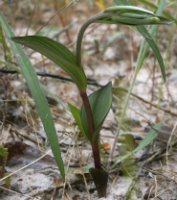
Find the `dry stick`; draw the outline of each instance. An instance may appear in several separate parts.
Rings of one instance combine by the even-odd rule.
[[[63,81],[72,82],[74,81],[70,78],[54,74],[43,72],[38,72],[36,73],[38,76],[51,78],[60,80]],[[14,70],[12,70],[0,69],[0,73],[9,74],[18,74],[19,72],[20,71]],[[89,79],[87,80],[89,85],[92,85],[100,87],[102,86],[100,85],[93,80],[91,79]]]
[[[58,4],[56,0],[53,0],[54,8],[58,17],[60,20],[63,27],[64,28],[66,26],[65,21],[61,13],[62,12],[57,12],[58,10]],[[67,39],[69,44],[72,43],[72,42],[69,31],[67,28],[65,31]]]
[[[131,93],[131,95],[143,102],[150,105],[151,106],[156,108],[162,111],[174,116],[177,117],[177,113],[175,113],[167,109],[159,107],[159,105],[152,103],[147,100],[143,99],[143,98],[138,96],[133,93]],[[126,89],[125,92],[127,92]]]
[[[50,151],[51,150],[47,151],[47,153],[46,153],[33,161],[30,163],[22,167],[11,173],[0,179],[0,183],[1,182],[5,180],[13,175],[14,175],[23,170],[34,164],[39,161],[46,156],[47,156]]]
[[[36,197],[34,197],[30,195],[25,194],[18,192],[15,191],[11,189],[1,186],[0,185],[0,189],[6,191],[6,192],[15,194],[19,196],[20,199],[20,196],[27,197],[24,199],[28,198],[27,199],[39,200],[42,198],[38,197],[40,198]]]
[[[132,96],[136,98],[146,104],[150,105],[150,106],[160,110],[173,116],[177,117],[177,113],[171,111],[167,109],[159,107],[159,105],[153,103],[148,101],[149,100],[146,100],[139,96],[133,93],[131,93],[131,97]],[[120,87],[121,90],[126,93],[129,91],[125,89]]]
[[[166,152],[166,163],[168,163],[168,158],[169,152],[172,147],[174,143],[174,141],[171,141],[175,138],[174,137],[177,130],[177,122],[176,122],[170,135],[169,139],[167,143]]]
[[[32,24],[35,25],[33,24],[35,20],[36,23],[36,19],[35,16],[37,12],[37,18],[39,19],[40,14],[41,14],[39,10],[39,2],[35,3],[35,1],[33,2],[34,8],[33,13],[30,18],[28,25],[26,29],[26,31],[25,35],[28,35],[30,29],[32,25]]]
[[[153,101],[154,94],[154,90],[155,86],[154,88],[155,84],[155,79],[156,81],[155,76],[156,62],[154,57],[154,63],[152,67],[153,67],[152,72],[152,82],[151,95],[151,104]],[[151,110],[152,105],[149,106],[151,106],[150,108]]]
[[[82,152],[79,146],[78,141],[79,133],[77,134],[76,135],[75,141],[76,145],[76,151],[78,152],[80,159],[81,162],[79,162],[79,166],[81,170],[82,168],[82,162],[83,158],[81,157],[83,157]],[[85,187],[87,192],[88,198],[88,200],[91,200],[91,196],[89,192],[88,184],[87,183],[87,179],[85,174],[82,170],[81,176],[82,175],[84,182]]]
[[[73,80],[69,78],[54,74],[47,73],[43,72],[45,73],[41,72],[43,73],[40,72],[37,72],[37,75],[43,77],[47,77],[57,79],[64,81],[74,82],[73,81]],[[19,72],[20,71],[12,70],[0,69],[0,73],[9,74],[18,74]]]
[[[70,2],[57,11],[57,13],[56,13],[52,16],[51,16],[47,22],[36,31],[36,35],[37,34],[45,27],[49,24],[52,19],[56,16],[58,12],[62,13],[62,12],[73,4],[75,3],[72,1],[70,1]]]
[[[70,165],[71,159],[73,158],[71,157],[74,151],[71,151],[71,155],[67,157],[69,157],[69,160],[66,167],[66,170],[65,171],[68,172]],[[66,175],[65,181],[63,186],[63,192],[62,192],[62,200],[65,194],[66,185],[67,185],[67,175]],[[69,148],[68,148],[67,153],[69,152]],[[71,147],[71,144],[68,146]],[[68,183],[69,186],[70,188],[70,184]],[[73,147],[74,148],[74,147]],[[67,155],[67,154],[66,154]],[[67,174],[67,173],[66,174]]]
[[[133,93],[131,93],[132,96],[138,99],[146,104],[148,104],[153,107],[158,109],[173,116],[177,117],[177,113],[171,111],[167,109],[159,107],[159,105],[153,103],[148,101],[149,100],[146,100],[139,96]],[[47,73],[45,73],[37,72],[38,77],[39,76],[52,78],[57,79],[64,81],[74,82],[69,78],[58,75]],[[19,72],[15,70],[5,70],[1,69],[0,72],[0,73],[9,74],[18,74]],[[93,85],[98,87],[102,87],[103,86],[99,84],[94,81],[95,80],[88,79],[88,83],[89,85]],[[127,93],[128,91],[126,89],[122,88],[120,88],[123,92]],[[1,99],[0,101],[1,103]]]

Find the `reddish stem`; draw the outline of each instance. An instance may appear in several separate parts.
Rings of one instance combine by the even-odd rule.
[[[91,144],[92,148],[93,155],[95,168],[97,169],[101,169],[101,163],[99,149],[98,139]]]
[[[90,141],[91,143],[93,156],[94,160],[95,168],[100,169],[101,169],[101,163],[99,149],[99,143],[98,145],[99,139],[99,134],[96,138],[94,135],[95,128],[94,125],[93,116],[90,104],[89,99],[86,93],[86,91],[80,91],[80,94],[82,98],[87,118],[88,126],[90,137]]]

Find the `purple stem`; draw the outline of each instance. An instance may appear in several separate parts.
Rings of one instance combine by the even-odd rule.
[[[93,156],[94,160],[95,168],[100,169],[101,169],[101,163],[99,149],[99,143],[98,145],[99,139],[99,134],[98,137],[95,137],[94,134],[95,127],[94,126],[93,116],[90,104],[89,99],[86,93],[86,91],[80,91],[80,94],[82,98],[83,102],[83,103],[87,117],[88,127],[91,140],[90,141],[91,143]]]

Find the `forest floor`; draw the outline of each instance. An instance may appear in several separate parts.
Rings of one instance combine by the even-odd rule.
[[[4,51],[0,52],[0,141],[8,150],[8,159],[5,167],[0,156],[0,200],[52,200],[56,199],[69,200],[93,200],[98,199],[97,193],[88,171],[89,167],[93,165],[92,155],[90,145],[81,135],[69,111],[67,103],[71,103],[79,107],[82,103],[76,87],[72,82],[61,77],[68,77],[66,73],[43,56],[28,49],[24,49],[34,66],[43,87],[51,109],[62,152],[62,156],[66,167],[66,181],[63,182],[50,150],[42,124],[35,109],[35,105],[22,75],[18,73],[19,68],[14,60],[8,67],[4,61]],[[158,64],[150,50],[147,55],[142,68],[139,73],[129,101],[128,109],[124,118],[120,135],[117,142],[113,160],[115,165],[109,170],[109,180],[107,192],[107,197],[101,199],[114,200],[139,200],[144,199],[177,200],[177,89],[177,33],[176,25],[159,26],[156,40],[166,64],[167,81],[164,85]],[[100,144],[101,156],[105,167],[107,167],[108,159],[118,128],[120,117],[131,81],[142,37],[133,29],[126,26],[92,24],[88,29],[84,38],[83,51],[83,63],[88,78],[93,83],[89,85],[89,94],[110,81],[113,83],[113,105],[102,127]],[[5,16],[17,36],[38,34],[49,37],[61,42],[74,51],[78,31],[84,21],[100,11],[101,5],[96,6],[86,1],[73,1],[59,6],[55,0],[41,2],[37,1],[23,0],[24,1],[0,2],[1,11]],[[158,134],[157,138],[145,148],[141,149],[126,160],[121,157],[132,151],[142,141],[144,137],[153,131]],[[11,173],[9,179],[2,179]],[[54,78],[53,74],[59,76]]]

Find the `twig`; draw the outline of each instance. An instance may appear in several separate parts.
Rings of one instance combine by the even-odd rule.
[[[58,7],[58,2],[55,0],[53,0],[54,9],[55,9],[57,15],[60,20],[63,27],[65,27],[66,26],[65,19],[64,19],[62,14],[60,13],[62,12],[58,12],[59,8]],[[72,43],[72,38],[71,40],[70,34],[68,29],[65,29],[66,36],[68,41],[68,44]]]
[[[61,75],[52,74],[44,72],[37,72],[37,74],[38,76],[51,78],[58,79],[62,81],[74,82],[73,81],[73,80],[67,77],[59,76]],[[0,73],[7,74],[18,74],[19,72],[15,70],[12,70],[0,69]],[[88,79],[88,84],[90,85],[99,86],[99,87],[102,85],[100,85],[95,81],[91,79]]]
[[[25,194],[18,192],[15,191],[11,189],[5,188],[7,187],[0,186],[0,189],[6,191],[6,192],[18,195],[20,199],[20,196],[27,197],[24,199],[28,198],[26,199],[32,199],[32,196],[30,195]],[[38,197],[40,198],[36,197],[33,197],[33,200],[39,200],[42,198]]]
[[[133,93],[131,93],[131,97],[132,96],[143,102],[143,103],[148,104],[152,107],[156,108],[160,110],[173,116],[177,117],[177,113],[171,111],[167,109],[159,107],[160,106],[156,104],[148,101],[149,100],[146,100],[139,96]],[[119,88],[119,89],[126,93],[129,91],[124,88],[120,87]]]
[[[177,113],[171,111],[167,109],[159,107],[160,106],[156,104],[148,101],[149,100],[146,100],[139,96],[133,93],[131,93],[131,95],[141,101],[146,104],[149,104],[150,106],[158,109],[173,116],[177,117]],[[69,78],[58,75],[47,73],[37,72],[37,75],[43,77],[47,77],[62,80],[60,81],[64,81],[73,82],[73,80]],[[18,74],[19,72],[15,70],[10,70],[0,69],[0,73],[9,74]],[[102,85],[101,85],[95,81],[91,79],[88,79],[88,84],[91,85],[99,87],[102,87]],[[127,90],[121,87],[120,89],[124,92],[128,92]]]
[[[52,19],[56,16],[58,12],[63,13],[68,7],[72,6],[75,2],[73,1],[71,1],[69,2],[61,8],[53,15],[51,16],[47,22],[36,31],[36,35],[37,34],[45,27],[49,24]]]
[[[0,183],[1,182],[10,177],[17,174],[19,172],[25,169],[39,161],[46,156],[47,156],[50,151],[51,150],[48,151],[44,154],[30,163],[18,169],[11,173],[0,179]]]
[[[141,97],[140,97],[133,93],[131,93],[132,96],[138,99],[146,104],[150,104],[149,105],[158,109],[173,116],[177,117],[177,113],[171,111],[167,109],[159,107],[159,105],[153,103],[148,101],[149,100],[146,100]]]

